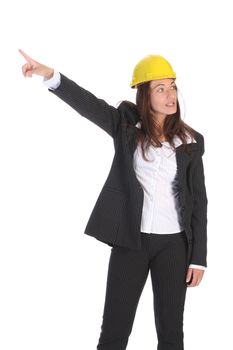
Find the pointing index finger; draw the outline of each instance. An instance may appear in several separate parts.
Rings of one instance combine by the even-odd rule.
[[[33,59],[26,54],[25,52],[20,49],[19,50],[19,51],[22,55],[29,63],[33,62]]]

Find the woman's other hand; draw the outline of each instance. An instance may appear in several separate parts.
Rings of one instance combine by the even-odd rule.
[[[37,75],[42,76],[46,79],[50,79],[53,75],[55,70],[42,64],[34,60],[24,52],[20,49],[19,50],[19,51],[23,57],[24,57],[27,62],[22,66],[22,70],[24,77],[32,77],[32,74],[36,74]]]
[[[201,269],[189,268],[188,269],[186,279],[187,286],[190,287],[198,286],[200,283],[203,277],[205,271]]]

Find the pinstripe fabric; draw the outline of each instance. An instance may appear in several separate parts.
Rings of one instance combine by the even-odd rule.
[[[99,350],[121,350],[126,349],[133,324],[138,303],[143,289],[150,271],[154,300],[154,308],[155,322],[158,340],[157,350],[183,350],[183,316],[185,299],[187,287],[185,280],[186,274],[187,242],[185,238],[185,231],[181,233],[165,234],[157,234],[149,235],[145,233],[141,233],[142,237],[142,249],[139,251],[118,246],[112,247],[109,263],[103,319],[99,341],[97,348]]]

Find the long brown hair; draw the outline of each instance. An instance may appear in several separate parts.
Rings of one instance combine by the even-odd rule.
[[[141,128],[137,128],[136,139],[136,144],[140,143],[144,160],[149,161],[146,157],[145,153],[151,144],[156,147],[162,147],[162,145],[158,138],[161,136],[161,131],[159,126],[155,120],[153,112],[151,108],[150,97],[150,81],[145,83],[141,84],[137,87],[136,101],[136,105],[129,101],[124,101],[127,103],[137,111],[140,117],[141,121]],[[169,143],[175,151],[175,146],[173,138],[176,134],[181,139],[183,144],[186,145],[187,141],[188,133],[193,139],[195,135],[195,131],[181,119],[180,107],[179,102],[177,97],[177,110],[174,114],[166,116],[164,123],[162,132],[165,138]]]

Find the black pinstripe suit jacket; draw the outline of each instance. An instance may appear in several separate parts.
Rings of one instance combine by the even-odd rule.
[[[102,99],[100,99],[65,76],[61,73],[61,85],[56,89],[50,91],[72,107],[81,115],[97,125],[108,133],[113,139],[115,152],[110,171],[96,202],[85,229],[84,233],[112,246],[117,245],[134,249],[141,249],[141,235],[140,231],[143,200],[143,190],[136,177],[133,167],[133,154],[136,147],[135,137],[137,128],[135,126],[139,120],[138,114],[123,101],[117,108],[110,105]],[[199,132],[195,131],[195,138],[197,142],[186,145],[191,152],[184,152],[184,144],[176,147],[176,155],[178,172],[180,203],[182,207],[182,217],[187,239],[188,253],[188,264],[194,264],[207,266],[207,201],[202,155],[204,154],[204,138]]]

